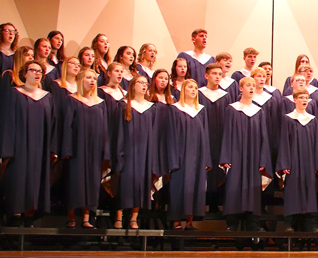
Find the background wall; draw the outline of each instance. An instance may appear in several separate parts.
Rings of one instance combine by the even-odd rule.
[[[36,38],[45,37],[52,30],[60,30],[65,36],[66,55],[76,55],[82,46],[90,46],[93,38],[99,33],[105,33],[109,39],[111,55],[114,56],[118,48],[123,45],[129,45],[135,48],[137,52],[142,44],[148,42],[156,45],[158,52],[155,68],[164,68],[170,71],[172,62],[180,51],[192,50],[191,33],[196,28],[205,28],[208,32],[208,44],[206,52],[214,56],[223,51],[230,52],[233,57],[233,65],[232,72],[241,69],[244,65],[242,52],[247,47],[255,47],[260,53],[256,62],[271,61],[272,17],[273,0],[246,0],[242,1],[232,0],[176,0],[170,1],[162,0],[61,0],[1,0],[0,23],[11,21],[19,31],[20,37],[19,46],[26,45],[32,46]],[[318,37],[313,27],[318,21],[315,10],[318,10],[318,1],[312,0],[274,0],[274,31],[273,60],[274,70],[273,85],[282,89],[286,77],[293,74],[296,58],[300,54],[308,54],[315,72],[317,71],[316,60],[318,61],[318,50],[315,46]]]

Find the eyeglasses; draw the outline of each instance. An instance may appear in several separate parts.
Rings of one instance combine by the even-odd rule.
[[[18,33],[17,30],[13,30],[5,29],[3,31],[8,34],[12,34],[16,35]]]
[[[144,85],[148,87],[149,85],[149,83],[142,81],[137,81],[135,82],[143,85]]]
[[[81,64],[72,62],[67,62],[70,64],[75,67],[75,66],[79,68],[81,68]]]
[[[35,74],[42,74],[42,70],[38,70],[31,68],[30,68],[26,71],[30,71]]]
[[[303,100],[308,100],[310,98],[308,97],[300,96],[302,97],[298,97],[298,99]]]
[[[295,82],[305,82],[305,80],[303,79],[296,79]]]
[[[302,72],[300,73],[304,72],[309,73],[313,73],[313,70],[309,70],[307,69],[299,72]]]

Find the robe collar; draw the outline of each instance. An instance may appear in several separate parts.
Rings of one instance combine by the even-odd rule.
[[[158,94],[156,94],[159,102],[164,103],[162,104],[167,104],[165,97],[165,94],[163,98]]]
[[[181,92],[182,82],[177,81],[176,84],[176,86],[177,90]]]
[[[249,71],[244,68],[239,71],[246,77],[250,77],[251,71]]]
[[[252,103],[251,105],[247,105],[242,103],[238,101],[237,102],[230,104],[233,108],[239,111],[241,111],[246,115],[250,117],[254,116],[257,113],[262,109],[256,105]]]
[[[149,109],[150,108],[151,108],[154,103],[147,101],[146,100],[142,103],[137,102],[136,100],[132,100],[131,103],[131,107],[135,109],[137,112],[142,113]]]
[[[293,119],[298,120],[300,124],[302,124],[304,126],[310,122],[311,120],[315,118],[316,117],[306,112],[304,113],[298,113],[295,108],[295,110],[288,114],[286,115]]]
[[[262,106],[272,97],[272,95],[264,91],[260,94],[254,93],[253,98],[252,100],[258,104]]]
[[[316,91],[317,90],[318,90],[315,86],[311,85],[305,87],[305,89],[309,92],[309,96],[310,95]]]
[[[211,57],[211,56],[205,53],[201,54],[198,60],[196,56],[195,58],[194,52],[195,51],[191,50],[186,52],[184,52],[199,62],[204,65],[204,64],[208,62]]]
[[[119,88],[115,89],[110,87],[109,87],[102,88],[103,91],[108,94],[114,99],[117,101],[121,100],[124,97],[120,89]],[[127,92],[127,90],[126,92],[123,88],[122,90],[124,94],[125,96]]]
[[[123,74],[123,78],[124,78],[129,81],[133,78],[133,77],[130,71],[128,71],[125,69],[124,68]]]
[[[273,93],[276,89],[274,86],[268,85],[264,85],[264,88],[271,93]]]
[[[144,72],[146,72],[149,77],[152,78],[154,71],[147,67],[142,65],[141,63],[138,63],[141,67]]]
[[[225,76],[227,77],[222,78],[220,82],[220,86],[221,86],[223,90],[226,90],[235,80],[229,77],[229,76]]]
[[[46,66],[46,74],[50,73],[55,67],[51,65],[47,65],[49,66]]]
[[[221,98],[227,94],[228,94],[227,92],[219,88],[216,90],[212,90],[208,88],[206,86],[204,87],[199,88],[199,92],[200,90],[202,94],[212,102],[216,102],[217,100]]]
[[[189,106],[189,105],[185,103],[184,105],[186,106],[182,107],[180,103],[178,102],[174,104],[173,105],[181,111],[187,114],[193,118],[199,113],[204,106],[200,104],[199,103],[199,108],[198,110]]]
[[[294,100],[293,96],[291,95],[287,95],[289,96],[284,96],[292,102],[295,103]],[[311,100],[312,102],[312,99],[308,99],[308,104]]]

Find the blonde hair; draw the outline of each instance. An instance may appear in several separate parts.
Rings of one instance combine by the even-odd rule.
[[[138,54],[137,61],[138,62],[140,63],[141,62],[145,59],[145,53],[149,45],[151,45],[155,47],[155,49],[156,49],[155,45],[150,43],[146,43],[142,45],[140,49]],[[155,56],[152,62],[150,62],[149,67],[151,70],[153,66],[156,61],[156,55]],[[157,55],[157,50],[155,50],[155,52]]]
[[[266,72],[263,68],[259,67],[255,67],[257,68],[252,69],[250,77],[252,77],[253,78],[256,74],[261,73],[261,74],[266,76]]]
[[[86,70],[80,71],[76,77],[77,89],[78,89],[76,93],[75,94],[79,100],[82,100],[83,97],[85,92],[84,91],[84,78],[86,74],[86,73],[91,72],[97,77],[97,73],[93,70],[92,69],[88,69]],[[97,79],[95,82],[95,87],[93,91],[92,90],[92,95],[91,95],[94,99],[97,102],[99,99],[97,95]]]
[[[196,81],[192,79],[189,79],[185,80],[182,84],[181,89],[179,102],[182,107],[186,106],[185,105],[185,88],[188,84],[193,83],[198,87],[198,85]],[[198,92],[197,95],[195,99],[194,100],[195,109],[199,110],[199,103]]]
[[[61,78],[60,76],[61,83],[61,87],[63,88],[67,88],[66,80],[68,67],[67,68],[68,63],[71,59],[75,59],[79,61],[79,59],[77,57],[73,56],[71,57],[67,57],[69,58],[64,59],[61,69]]]
[[[248,83],[251,83],[255,85],[256,87],[256,80],[255,82],[254,78],[250,77],[246,77],[242,78],[239,82],[239,87],[243,88],[244,85]]]

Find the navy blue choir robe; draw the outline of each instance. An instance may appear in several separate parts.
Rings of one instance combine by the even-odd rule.
[[[110,137],[110,144],[111,166],[115,163],[117,155],[116,148],[117,142],[117,138],[116,133],[117,135],[116,122],[117,120],[116,115],[117,115],[116,111],[119,101],[123,100],[124,96],[128,93],[124,90],[116,89],[114,89],[110,87],[99,87],[98,90],[98,96],[103,99],[105,100],[108,121],[107,122],[108,126],[108,130]]]
[[[1,51],[0,52],[0,78],[2,74],[5,70],[11,70],[13,69],[14,55],[14,54],[8,56],[6,55]]]
[[[287,78],[284,85],[283,92],[283,96],[287,96],[287,95],[291,94],[289,90],[289,92],[286,91],[291,88],[291,76]],[[311,79],[310,84],[316,87],[318,87],[318,82],[316,78],[312,78],[312,81]]]
[[[282,99],[281,104],[281,108],[282,116],[291,112],[296,108],[296,104],[295,103],[292,95],[288,95],[290,96],[283,96]],[[318,115],[318,111],[316,103],[314,100],[309,99],[309,101],[308,105],[305,111],[317,117]]]
[[[182,83],[181,83],[177,81],[176,88],[172,85],[170,86],[171,94],[177,102],[178,100],[179,102],[180,96],[180,95]]]
[[[121,80],[120,85],[122,88],[123,89],[127,91],[129,86],[130,81],[133,77],[133,75],[129,72],[131,71],[124,70],[123,75],[122,82]]]
[[[254,215],[261,216],[261,192],[264,187],[269,184],[272,177],[272,169],[270,152],[266,127],[266,119],[264,111],[259,107],[254,104],[249,105],[245,105],[239,102],[235,102],[227,107],[225,115],[225,121],[220,160],[220,164],[231,164],[231,168],[227,171],[225,198],[223,209],[223,215],[240,214],[251,211]],[[266,168],[263,174],[258,170],[262,167]]]
[[[69,169],[67,177],[68,179],[68,203],[67,207],[70,209],[84,207],[95,212],[99,202],[99,195],[101,183],[101,165],[102,161],[110,159],[109,148],[109,139],[107,121],[107,114],[105,101],[89,106],[70,95],[67,97],[65,106],[64,127],[62,153],[63,158],[69,157]]]
[[[5,121],[3,115],[4,115],[6,111],[6,107],[5,105],[7,104],[6,101],[8,97],[9,91],[10,93],[10,88],[17,86],[12,80],[12,70],[7,70],[2,74],[2,78],[0,80],[0,121]],[[1,129],[1,124],[0,126],[0,131]]]
[[[209,141],[210,151],[212,163],[212,169],[207,172],[207,192],[217,192],[219,184],[223,181],[225,176],[223,170],[217,165],[219,165],[223,131],[225,110],[231,102],[232,104],[230,94],[220,88],[216,90],[211,90],[206,87],[199,88],[199,100],[200,104],[204,105],[207,111],[208,123]]]
[[[120,179],[118,187],[119,200],[117,209],[124,209],[138,207],[147,209],[151,208],[152,173],[153,165],[154,150],[157,146],[154,145],[153,125],[156,111],[156,106],[148,101],[146,107],[133,100],[131,106],[131,120],[129,121],[125,120],[126,102],[122,101],[118,102],[118,107],[116,111],[117,123],[117,161],[114,167],[115,171],[120,173]]]
[[[139,63],[137,63],[138,71],[139,75],[141,75],[145,77],[147,79],[148,83],[151,83],[152,78],[153,74],[154,71],[151,70],[147,67],[145,67]]]
[[[237,101],[238,99],[239,93],[240,95],[239,88],[239,84],[233,79],[227,76],[223,78],[222,78],[220,82],[219,87],[223,90],[229,93],[231,103],[233,103]]]
[[[53,66],[51,66],[46,72],[44,79],[42,82],[42,89],[47,91],[51,92],[51,85],[52,81],[56,80],[56,79],[60,78],[60,76],[58,70]]]
[[[60,77],[61,75],[61,70],[63,62],[64,61],[58,61],[57,59],[53,61],[52,59],[47,62],[52,66],[54,66],[58,71]]]
[[[106,74],[106,72],[105,72],[101,69],[100,68],[100,73],[98,73],[97,84],[98,87],[105,85],[108,83],[108,78]]]
[[[207,113],[203,105],[199,105],[199,110],[194,109],[186,104],[183,108],[179,102],[170,106],[167,128],[168,160],[170,175],[170,203],[168,211],[168,219],[172,220],[185,219],[189,216],[205,217],[206,193],[206,182],[207,176],[206,167],[211,168],[212,164],[210,152]]]
[[[246,77],[250,77],[251,71],[249,71],[243,68],[243,69],[234,72],[231,77],[233,79],[239,84],[239,82],[242,78]]]
[[[274,87],[275,86],[268,85],[264,85],[264,91],[268,92],[270,94],[276,99],[277,99],[278,103],[280,103],[282,96],[280,91],[278,91],[280,90]]]
[[[54,127],[55,119],[52,95],[48,92],[43,97],[37,100],[30,97],[14,88],[11,88],[7,101],[6,116],[2,134],[0,156],[2,158],[10,158],[4,174],[4,187],[6,207],[6,211],[8,215],[13,215],[19,213],[23,213],[33,208],[41,212],[50,212],[50,154],[56,154],[56,146],[54,134],[55,130]]]
[[[317,104],[318,102],[318,88],[312,85],[308,85],[310,86],[305,86],[305,88],[309,93],[309,95],[310,99],[314,100]],[[293,94],[293,88],[292,87],[288,88],[285,92],[287,94],[283,96],[288,96]]]
[[[316,190],[316,177],[315,173],[318,169],[318,120],[314,116],[307,113],[301,114],[295,111],[283,116],[282,127],[282,132],[280,141],[279,154],[276,167],[277,175],[282,176],[282,170],[286,169],[290,169],[290,174],[284,175],[285,179],[284,186],[284,215],[287,216],[296,214],[317,213]]]
[[[205,53],[204,53],[200,56],[200,60],[199,60],[194,57],[194,52],[192,51],[189,51],[185,52],[180,52],[177,58],[184,58],[187,62],[187,63],[190,68],[190,72],[192,80],[193,79],[198,83],[198,87],[202,87],[206,85],[207,85],[207,81],[205,78],[205,70],[207,65],[211,63],[215,63],[215,59],[211,56]]]

